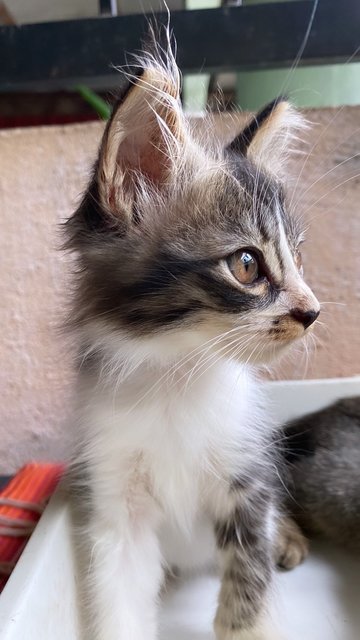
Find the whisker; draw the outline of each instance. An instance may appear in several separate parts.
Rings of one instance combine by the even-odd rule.
[[[324,305],[328,305],[345,306],[343,307],[349,306],[347,305],[349,304],[340,302],[334,301],[319,301],[321,307]]]
[[[229,358],[229,354],[231,350],[232,345],[236,344],[240,341],[237,339],[219,349],[213,354],[208,358],[203,363],[196,372],[196,365],[190,373],[190,375],[185,386],[185,391],[187,390],[192,376],[192,383],[199,380],[199,378],[205,374],[210,368],[215,366],[221,359]],[[241,346],[244,350],[253,337],[251,334],[246,341],[241,343]]]
[[[360,173],[358,173],[346,179],[336,185],[324,194],[314,202],[305,210],[304,215],[315,206],[330,194],[345,184],[351,181],[360,177]]]
[[[357,153],[347,158],[340,162],[320,176],[320,177],[308,186],[305,191],[303,191],[300,195],[299,200],[305,197],[306,194],[317,184],[323,179],[334,171],[348,162],[358,157],[360,157],[360,153]]]

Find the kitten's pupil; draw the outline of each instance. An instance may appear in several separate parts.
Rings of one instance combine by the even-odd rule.
[[[258,263],[256,257],[251,253],[247,251],[240,251],[231,256],[229,264],[231,271],[235,277],[240,283],[245,284],[251,284],[257,280],[259,274]]]

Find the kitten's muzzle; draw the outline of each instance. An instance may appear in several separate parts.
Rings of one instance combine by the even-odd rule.
[[[289,315],[295,320],[301,323],[305,330],[313,324],[318,317],[320,312],[319,310],[315,311],[316,310],[309,310],[305,311],[296,307],[295,309],[290,310]]]

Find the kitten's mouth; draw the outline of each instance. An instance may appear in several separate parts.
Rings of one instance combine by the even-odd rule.
[[[298,321],[296,317],[286,316],[280,319],[276,319],[273,323],[273,326],[269,329],[268,333],[273,342],[288,343],[303,338],[313,330],[318,313],[316,313],[314,318],[311,322],[307,324],[302,321]]]
[[[230,357],[251,363],[257,365],[261,365],[269,363],[278,357],[280,353],[289,348],[296,342],[303,339],[311,332],[313,327],[305,329],[301,324],[287,318],[280,323],[280,320],[276,321],[273,326],[266,330],[262,335],[258,343],[255,334],[250,341],[245,337],[246,348],[242,349],[234,349],[235,353],[233,352]],[[239,343],[241,348],[241,340]]]
[[[276,360],[296,342],[304,338],[308,331],[297,332],[296,336],[295,334],[284,330],[279,332],[276,337],[269,340],[267,340],[268,345],[262,346],[252,352],[250,358],[246,361],[258,366],[270,364]]]
[[[274,328],[269,329],[269,334],[274,342],[290,342],[295,340],[300,339],[305,336],[307,332],[303,329],[300,328],[295,330],[284,329]]]

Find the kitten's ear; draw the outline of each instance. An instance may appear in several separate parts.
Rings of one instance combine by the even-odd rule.
[[[101,147],[97,175],[99,196],[102,207],[116,218],[122,218],[123,223],[130,221],[137,190],[143,188],[146,184],[153,188],[160,190],[166,186],[172,173],[175,169],[174,164],[180,155],[179,150],[184,134],[183,115],[180,100],[180,83],[178,70],[174,64],[171,74],[163,66],[155,64],[145,69],[140,77],[135,80],[123,99],[115,108],[104,135]]]
[[[261,110],[229,145],[228,150],[244,155],[269,172],[276,175],[280,175],[283,163],[286,158],[298,130],[306,127],[304,118],[283,98],[277,98]]]

